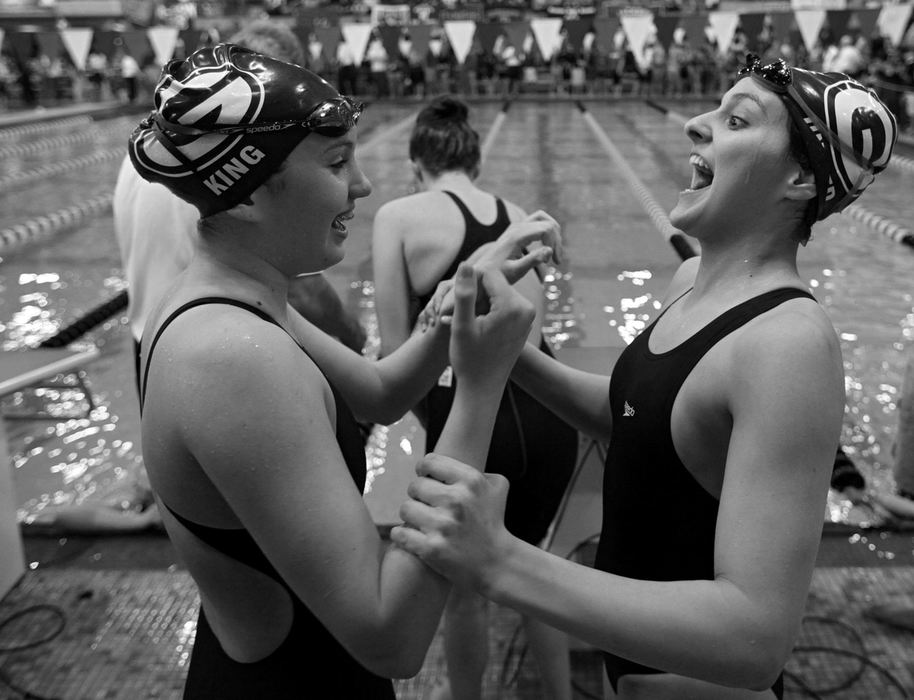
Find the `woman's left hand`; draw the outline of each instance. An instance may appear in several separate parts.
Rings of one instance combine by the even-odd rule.
[[[503,524],[509,482],[501,475],[483,473],[475,468],[444,456],[432,453],[425,456],[416,469],[418,476],[407,488],[408,499],[398,511],[405,524],[392,528],[391,539],[395,544],[417,556],[432,568],[458,585],[480,589],[496,564],[502,560],[512,538]]]
[[[467,261],[480,271],[489,268],[498,269],[512,285],[537,266],[551,260],[557,263],[561,262],[561,228],[553,218],[543,211],[537,211],[522,221],[514,223],[505,230],[498,239],[477,248]],[[441,281],[425,307],[418,316],[417,325],[423,331],[436,324],[438,320],[448,320],[453,310],[453,279]],[[485,313],[488,307],[486,296],[480,288],[477,307],[478,313]]]

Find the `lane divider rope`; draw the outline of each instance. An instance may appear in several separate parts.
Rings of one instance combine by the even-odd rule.
[[[114,193],[109,192],[92,197],[81,203],[72,205],[48,214],[31,219],[0,230],[0,254],[8,254],[25,246],[75,228],[87,219],[101,215],[110,210]]]
[[[887,218],[868,210],[856,203],[847,206],[842,213],[847,214],[896,242],[909,246],[914,248],[914,231],[894,222]],[[664,113],[671,119],[681,124],[685,124],[686,118],[654,102],[647,100],[648,105]],[[914,160],[906,157],[893,155],[889,165],[897,165],[914,170]]]
[[[18,137],[51,131],[58,129],[74,127],[93,123],[93,120],[88,116],[84,115],[75,117],[53,120],[33,124],[21,125],[0,128],[0,140],[12,140]]]
[[[33,182],[37,180],[123,157],[125,151],[124,147],[94,153],[76,158],[45,164],[29,170],[15,172],[0,178],[0,191],[8,187],[19,186]]]
[[[628,183],[634,191],[655,227],[680,256],[684,260],[697,254],[683,233],[671,224],[664,209],[655,199],[649,190],[637,175],[626,159],[592,115],[587,110],[583,103],[578,100],[577,105],[585,120],[592,131],[618,169],[621,170]]]
[[[497,115],[492,125],[488,131],[480,149],[481,163],[485,162],[500,129],[507,116],[507,113],[512,104],[511,100],[506,100],[503,105],[502,108]]]
[[[893,154],[890,163],[889,168],[894,168],[895,166],[899,166],[909,171],[914,172],[914,159],[898,154]]]
[[[4,159],[9,157],[31,155],[55,148],[92,141],[99,138],[100,132],[94,128],[90,130],[60,136],[44,138],[30,143],[20,144],[11,144],[0,148],[0,159]]]
[[[914,248],[914,234],[911,230],[873,212],[866,209],[858,204],[854,203],[847,206],[842,213],[849,215],[894,241]]]

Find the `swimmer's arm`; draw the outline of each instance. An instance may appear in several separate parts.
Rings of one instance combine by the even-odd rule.
[[[213,363],[232,370],[209,381],[189,363],[182,381],[188,388],[188,404],[177,407],[186,443],[213,483],[292,590],[360,663],[377,674],[389,677],[408,677],[419,671],[439,622],[450,586],[413,556],[384,543],[344,462],[335,436],[332,401],[318,369],[277,333],[272,340],[261,334],[257,342],[226,338],[224,346],[210,346],[208,355],[197,363],[197,370]],[[478,413],[461,409],[455,416],[451,432],[460,441],[475,445]],[[463,451],[466,460],[478,459],[474,451]]]
[[[381,346],[380,353],[382,357],[390,355],[394,350],[402,345],[410,335],[411,325],[409,317],[409,283],[403,247],[402,228],[402,218],[396,215],[395,207],[390,204],[380,208],[373,222],[372,249],[372,263],[375,297],[375,302]]]
[[[175,384],[182,387],[181,404],[168,407],[182,415],[173,422],[180,427],[184,442],[287,583],[358,661],[380,676],[412,676],[420,670],[449,592],[449,585],[409,553],[384,544],[346,467],[334,433],[332,399],[318,369],[277,329],[258,327],[247,333],[206,328],[213,342],[197,350],[198,357],[183,361]],[[471,297],[463,314],[472,328],[454,332],[456,350],[462,358],[463,376],[439,446],[454,457],[480,467],[484,464],[498,403],[510,366],[509,347],[519,348],[532,316],[511,299],[485,331],[485,323],[473,321]],[[496,358],[489,364],[473,362],[479,355]]]
[[[815,560],[834,453],[843,414],[844,398],[840,353],[834,333],[823,324],[812,333],[781,321],[764,329],[764,333],[742,344],[730,394],[733,428],[719,513],[715,553],[716,580],[665,582],[636,581],[598,571],[552,556],[511,537],[511,545],[493,554],[478,583],[481,592],[498,603],[540,619],[594,645],[647,665],[720,684],[761,690],[771,686],[790,654],[801,618]]]
[[[568,423],[586,435],[608,443],[612,429],[612,419],[609,403],[609,377],[575,369],[540,351],[538,347],[527,343],[512,371],[511,379],[527,392]]]
[[[337,292],[321,272],[293,279],[289,289],[289,303],[304,317],[357,353],[361,352],[366,340],[366,335],[357,318],[347,310]]]
[[[353,412],[359,420],[388,424],[398,420],[417,404],[438,379],[448,362],[449,329],[442,324],[437,324],[424,331],[413,334],[392,354],[379,360],[374,361],[352,351],[318,329],[291,309],[288,315],[293,329],[311,356],[344,397]]]

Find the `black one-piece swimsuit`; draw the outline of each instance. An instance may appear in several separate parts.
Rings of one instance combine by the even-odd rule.
[[[180,523],[201,540],[223,554],[272,578],[286,589],[293,603],[293,621],[290,631],[279,647],[264,659],[251,663],[239,663],[227,655],[212,630],[201,605],[184,695],[187,700],[289,700],[339,698],[373,700],[394,700],[393,682],[369,672],[351,656],[288,586],[246,529],[230,529],[216,528],[196,523],[175,512],[164,505]],[[336,438],[355,486],[361,494],[365,487],[366,467],[363,439],[352,413],[329,379],[336,406]],[[143,397],[154,348],[163,331],[175,318],[188,309],[205,304],[230,304],[247,310],[268,322],[279,325],[274,319],[259,309],[243,302],[223,297],[206,297],[189,302],[172,313],[160,327],[149,350],[143,381]]]
[[[698,483],[676,454],[671,431],[672,408],[681,386],[699,361],[717,342],[756,317],[785,302],[797,298],[814,298],[807,292],[793,287],[772,290],[731,308],[674,349],[658,354],[649,350],[649,340],[660,316],[621,353],[611,374],[610,394],[613,428],[604,470],[603,493],[603,525],[594,567],[632,579],[659,581],[688,580],[714,580],[714,544],[719,502]],[[663,672],[605,652],[603,661],[614,690],[621,675]],[[783,674],[772,688],[778,698],[783,697]]]

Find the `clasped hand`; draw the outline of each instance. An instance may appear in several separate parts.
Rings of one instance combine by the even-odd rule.
[[[498,549],[497,542],[508,535],[503,525],[507,481],[499,475],[487,475],[461,462],[431,453],[417,467],[418,478],[409,485],[407,492],[410,499],[401,506],[400,512],[405,524],[394,528],[391,535],[394,542],[420,557],[446,577],[475,586],[476,571],[486,567],[487,559]],[[535,315],[533,305],[510,286],[500,270],[491,268],[478,271],[466,261],[458,267],[454,287],[454,310],[451,323],[450,352],[452,364],[464,391],[478,391],[484,397],[492,387],[497,387],[499,395],[516,358],[524,344]],[[490,303],[487,313],[477,316],[476,299],[480,286]]]
[[[401,505],[399,512],[404,524],[393,527],[390,535],[393,543],[418,557],[437,572],[459,586],[484,592],[499,563],[504,561],[513,538],[504,526],[504,515],[509,483],[501,474],[487,474],[451,458],[431,453],[424,457],[416,469],[418,476],[407,488],[409,499]]]
[[[559,265],[564,261],[560,225],[546,212],[538,210],[521,221],[513,223],[494,241],[481,246],[466,260],[479,270],[494,268],[500,270],[509,284],[513,284],[538,265],[551,260]],[[425,329],[436,324],[439,320],[448,324],[454,305],[454,279],[449,279],[440,283],[428,304],[420,313],[417,322],[418,328]],[[477,296],[477,313],[486,313],[489,301],[484,293]]]

